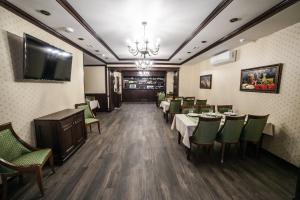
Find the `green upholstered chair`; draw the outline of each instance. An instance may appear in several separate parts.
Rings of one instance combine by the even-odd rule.
[[[100,122],[99,119],[95,118],[95,116],[91,110],[90,106],[86,103],[82,103],[78,104],[75,104],[75,108],[82,109],[84,109],[85,125],[88,126],[89,126],[91,132],[92,128],[91,125],[96,123],[98,127],[99,134],[101,134],[100,126]]]
[[[170,101],[170,105],[167,115],[167,121],[169,117],[170,114],[171,118],[171,122],[172,121],[175,114],[180,114],[181,112],[181,100],[172,100]]]
[[[207,104],[207,100],[201,100],[197,99],[196,101],[196,105],[206,105]]]
[[[191,100],[195,101],[195,97],[184,97],[183,100]]]
[[[195,108],[196,112],[202,114],[200,113],[205,113],[210,112],[211,109],[214,113],[215,111],[215,106],[213,105],[196,105]]]
[[[245,117],[247,116],[240,116],[236,117],[230,116],[226,116],[224,125],[223,125],[218,134],[216,140],[217,142],[221,143],[221,163],[225,162],[224,161],[225,146],[228,145],[229,145],[229,149],[231,144],[238,144],[239,142],[240,136],[244,126],[245,122]]]
[[[217,105],[217,111],[220,113],[224,113],[230,111],[228,110],[232,110],[233,106],[231,105]]]
[[[181,114],[187,114],[191,112],[195,112],[195,110],[193,106],[182,106],[181,109]]]
[[[242,143],[243,147],[243,158],[244,158],[246,153],[247,145],[248,142],[256,144],[256,154],[257,156],[261,145],[261,141],[262,133],[267,122],[268,118],[269,115],[261,116],[252,115],[248,115],[246,124],[244,128],[240,137],[240,142]]]
[[[44,195],[44,191],[42,183],[42,168],[48,160],[50,164],[53,172],[54,173],[53,157],[51,149],[38,149],[29,145],[18,137],[14,131],[11,123],[0,125],[0,171],[2,183],[2,199],[7,199],[7,178],[19,175],[21,178],[23,173],[35,173],[37,178],[38,185],[42,196]]]
[[[194,105],[194,100],[192,99],[188,100],[183,100],[182,105],[182,106],[187,107],[193,107]]]
[[[209,151],[211,151],[213,147],[219,128],[221,120],[221,117],[215,118],[207,118],[199,117],[198,125],[197,126],[194,131],[193,136],[192,135],[189,139],[190,143],[190,148],[188,148],[187,153],[187,159],[190,160],[190,155],[192,150],[192,146],[195,145],[200,145],[209,147]]]
[[[163,101],[164,101],[166,97],[165,93],[163,92],[159,92],[157,95],[157,107],[159,107],[162,100]]]

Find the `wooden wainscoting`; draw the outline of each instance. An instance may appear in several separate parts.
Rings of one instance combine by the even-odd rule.
[[[86,93],[85,96],[88,97],[92,97],[94,96],[96,100],[98,100],[100,105],[100,109],[97,109],[98,113],[100,110],[100,112],[104,112],[108,111],[108,107],[107,94],[105,93]]]

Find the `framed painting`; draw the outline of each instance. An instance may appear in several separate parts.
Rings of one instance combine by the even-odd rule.
[[[200,88],[205,89],[211,89],[212,85],[212,74],[207,74],[209,75],[204,75],[200,76]]]
[[[241,70],[240,90],[242,91],[253,92],[274,93],[279,93],[281,76],[282,68],[282,64],[280,63],[278,64],[263,66],[254,68],[246,69]]]

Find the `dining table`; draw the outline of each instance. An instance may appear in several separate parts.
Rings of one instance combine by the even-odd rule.
[[[190,144],[189,137],[191,137],[192,136],[194,131],[198,124],[199,118],[200,117],[212,118],[213,117],[221,117],[220,129],[224,124],[226,115],[227,116],[234,116],[238,114],[234,113],[227,113],[223,114],[219,113],[206,113],[198,114],[194,113],[190,113],[188,114],[176,114],[173,119],[172,126],[171,124],[171,129],[174,130],[178,131],[182,138],[182,143],[188,148],[190,148]],[[273,136],[274,134],[274,125],[271,123],[267,123],[263,131],[263,134],[266,135]]]

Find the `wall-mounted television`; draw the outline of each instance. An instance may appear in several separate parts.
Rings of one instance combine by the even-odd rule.
[[[23,77],[24,79],[41,80],[67,81],[70,81],[71,77],[72,59],[72,54],[51,45],[34,37],[24,33],[24,56]]]

